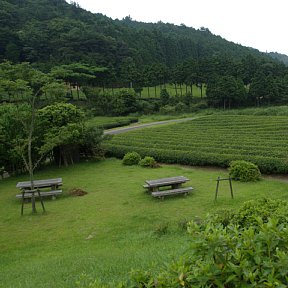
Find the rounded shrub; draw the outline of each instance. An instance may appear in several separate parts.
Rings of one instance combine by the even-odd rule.
[[[144,158],[139,161],[139,165],[143,167],[150,167],[152,168],[156,166],[156,161],[153,157],[149,156],[145,156]]]
[[[258,166],[253,163],[247,161],[241,160],[236,160],[238,161],[233,161],[230,163],[229,170],[229,175],[236,180],[238,180],[244,182],[255,181],[260,179],[261,174],[259,169]]]
[[[137,165],[141,159],[141,156],[136,152],[129,152],[124,155],[122,163],[125,165]]]

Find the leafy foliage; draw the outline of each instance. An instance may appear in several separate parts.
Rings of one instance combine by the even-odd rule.
[[[157,163],[156,164],[156,160],[152,157],[150,156],[145,156],[144,158],[139,161],[139,165],[143,167],[151,167],[151,168],[155,167]]]
[[[43,151],[53,151],[53,157],[56,163],[60,166],[63,162],[66,166],[70,163],[78,162],[81,157],[88,158],[102,157],[104,153],[100,147],[100,143],[102,139],[102,130],[96,127],[87,127],[84,123],[84,113],[80,109],[73,105],[68,103],[58,103],[58,104],[47,106],[41,109],[39,112],[43,129],[45,132],[44,139],[45,137],[45,145],[42,147]]]
[[[141,156],[136,152],[129,152],[124,155],[122,163],[125,165],[137,165],[141,159]]]
[[[188,227],[188,231],[191,236],[191,248],[179,260],[172,263],[166,267],[157,275],[149,271],[133,271],[128,287],[222,287],[286,287],[288,284],[287,274],[288,252],[287,202],[275,201],[265,199],[260,202],[264,205],[261,216],[257,216],[260,206],[258,201],[251,202],[241,207],[238,213],[235,213],[234,218],[235,222],[231,221],[229,224],[223,225],[221,220],[212,216],[207,218],[201,224],[195,221],[191,221]],[[248,208],[251,219],[239,226],[237,222],[237,216],[242,215],[241,219],[246,218],[243,214]],[[265,217],[262,217],[265,208],[270,208]],[[279,221],[273,214],[278,211],[277,216],[281,216]],[[253,207],[256,208],[253,213]]]
[[[254,164],[250,162],[242,160],[231,161],[229,168],[229,175],[233,178],[240,181],[245,182],[254,181],[259,180],[259,179],[261,175],[259,168]]]

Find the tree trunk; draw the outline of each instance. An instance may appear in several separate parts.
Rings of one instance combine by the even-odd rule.
[[[76,86],[77,96],[79,102],[80,99],[79,86],[77,82]]]
[[[178,96],[178,92],[176,82],[175,85],[174,83],[175,87],[176,96]]]

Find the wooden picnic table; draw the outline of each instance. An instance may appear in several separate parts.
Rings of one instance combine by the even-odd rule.
[[[34,188],[47,188],[51,187],[51,190],[55,189],[62,185],[62,178],[54,178],[52,179],[38,180],[34,180],[33,182]],[[23,182],[18,182],[16,186],[17,188],[22,189],[31,189],[31,181],[25,181]]]
[[[185,195],[193,189],[192,187],[182,187],[182,183],[183,184],[190,180],[189,179],[183,176],[175,176],[177,177],[159,178],[161,179],[149,180],[145,180],[146,184],[144,186],[151,194],[154,197],[164,198],[164,196],[166,196],[176,194],[182,194],[184,193]],[[166,186],[171,186],[171,189],[161,190],[160,188],[164,187],[168,187]]]
[[[21,194],[17,194],[16,197],[22,199],[21,214],[22,216],[23,214],[24,204],[24,200],[27,199],[31,199],[32,205],[32,212],[35,213],[36,211],[35,201],[35,197],[39,197],[43,210],[44,211],[46,210],[45,209],[42,197],[52,196],[53,197],[57,197],[55,196],[63,192],[57,188],[62,185],[62,178],[54,178],[52,179],[38,180],[34,180],[33,183],[33,190],[32,188],[31,181],[28,181],[18,182],[16,186],[18,188],[21,190]],[[46,189],[44,188],[48,188],[48,190]]]

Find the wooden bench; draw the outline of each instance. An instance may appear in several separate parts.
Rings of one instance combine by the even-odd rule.
[[[186,195],[191,191],[194,189],[191,187],[183,187],[185,188],[180,188],[168,190],[165,190],[153,192],[150,194],[154,197],[156,197],[164,199],[165,196],[180,194],[184,194]]]
[[[55,199],[56,197],[56,195],[58,195],[62,193],[62,190],[52,190],[50,191],[44,191],[40,192],[41,197],[45,197],[52,196],[52,199]],[[26,190],[24,194],[24,199],[31,199],[33,194],[33,193],[28,190]],[[21,194],[17,194],[16,197],[17,198],[23,199],[22,198],[22,192]],[[34,196],[35,198],[39,197],[38,193],[35,193],[34,191]]]

